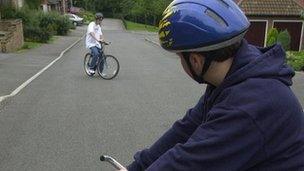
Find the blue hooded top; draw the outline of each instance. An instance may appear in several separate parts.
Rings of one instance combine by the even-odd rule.
[[[285,64],[285,52],[279,44],[268,48],[260,49],[247,43],[244,39],[242,44],[235,57],[232,65],[225,79],[221,85],[217,87],[208,86],[204,96],[200,100],[197,105],[188,111],[183,119],[178,121],[157,141],[149,148],[135,154],[133,163],[127,167],[129,171],[145,170],[152,171],[199,171],[203,170],[212,171],[259,170],[275,171],[284,170],[304,170],[304,116],[302,108],[290,87],[292,84],[292,78],[295,72]]]

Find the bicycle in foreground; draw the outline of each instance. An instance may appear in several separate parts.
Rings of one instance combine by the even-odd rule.
[[[97,70],[98,75],[104,79],[109,80],[115,78],[118,74],[120,67],[118,60],[112,55],[106,55],[104,52],[105,46],[110,44],[111,43],[104,42],[100,42],[101,44],[100,55],[98,58],[96,65],[95,71]],[[84,69],[86,74],[91,77],[95,75],[91,73],[89,71],[89,65],[91,62],[93,58],[91,54],[92,53],[87,53],[84,58]]]

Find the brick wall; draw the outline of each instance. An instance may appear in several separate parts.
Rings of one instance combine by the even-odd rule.
[[[19,20],[1,20],[0,23],[0,33],[2,33],[2,35],[0,38],[0,52],[2,52],[4,53],[16,51],[16,50],[21,48],[22,47],[24,42],[23,31],[22,21],[18,19]]]

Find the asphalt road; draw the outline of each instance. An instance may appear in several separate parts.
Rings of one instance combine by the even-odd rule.
[[[99,155],[104,154],[112,155],[124,164],[128,164],[136,151],[149,145],[168,128],[177,119],[183,116],[188,107],[193,107],[205,88],[195,84],[184,74],[177,58],[173,55],[163,51],[158,47],[144,40],[142,36],[126,32],[122,28],[118,21],[106,21],[105,38],[113,43],[106,50],[106,52],[115,56],[120,60],[121,68],[118,78],[108,81],[98,77],[90,78],[85,75],[83,69],[83,57],[86,52],[83,40],[73,48],[61,59],[24,89],[16,96],[5,103],[0,110],[0,170],[29,170],[33,171],[48,170],[113,170],[108,164],[99,162]]]
[[[124,164],[128,164],[132,159],[133,154],[138,150],[148,146],[177,120],[185,114],[186,110],[194,105],[204,91],[205,87],[194,83],[183,71],[180,62],[176,56],[162,50],[157,46],[145,41],[143,34],[136,34],[124,31],[119,20],[105,20],[105,38],[113,43],[106,49],[106,53],[116,56],[121,64],[121,69],[117,78],[109,81],[96,77],[90,78],[85,75],[83,69],[83,57],[86,52],[83,40],[67,53],[62,58],[25,88],[16,96],[8,100],[0,109],[0,170],[28,170],[32,171],[65,170],[78,171],[89,170],[113,170],[108,164],[99,162],[99,155],[104,154],[112,155]],[[297,95],[303,97],[303,82],[298,81],[295,90]],[[301,75],[297,75],[300,81]]]

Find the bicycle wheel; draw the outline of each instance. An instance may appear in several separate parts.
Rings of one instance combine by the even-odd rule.
[[[85,55],[84,62],[84,67],[85,73],[89,76],[91,77],[95,74],[90,73],[89,70],[89,64],[91,63],[92,57],[90,53],[88,53]]]
[[[105,59],[99,61],[97,71],[98,69],[98,74],[104,79],[109,80],[115,78],[118,74],[120,67],[118,60],[113,56],[111,55],[105,55]]]

